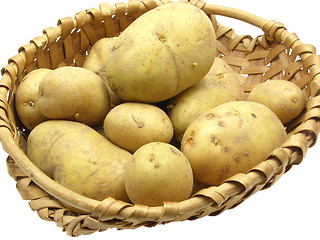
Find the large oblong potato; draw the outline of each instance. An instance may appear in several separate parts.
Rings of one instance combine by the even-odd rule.
[[[40,112],[49,119],[60,119],[77,121],[91,126],[99,123],[103,120],[110,109],[109,94],[107,88],[99,76],[91,71],[80,67],[61,67],[52,71],[43,78],[39,86],[38,97],[38,104]]]
[[[48,119],[40,112],[37,99],[38,97],[38,93],[39,85],[45,75],[52,71],[51,69],[41,68],[33,71],[27,74],[23,79],[19,85],[16,92],[15,99],[15,105],[17,113],[22,123],[27,129],[32,130],[36,126],[42,122],[46,121]]]
[[[141,16],[125,29],[115,41],[114,46],[107,58],[106,71],[108,82],[113,91],[123,99],[127,101],[145,102],[148,103],[164,101],[176,95],[186,89],[195,84],[203,78],[209,70],[213,62],[216,52],[216,37],[212,23],[206,14],[198,8],[190,4],[186,3],[177,2],[162,5],[149,11]]]
[[[279,118],[284,125],[295,118],[302,112],[306,105],[306,96],[302,90],[295,84],[291,82],[283,80],[271,80],[259,84],[252,90],[248,96],[248,100],[260,103],[266,106],[272,110]]]
[[[128,102],[119,105],[112,109],[107,115],[104,121],[104,131],[108,139],[116,145],[125,149],[132,153],[133,153],[140,147],[145,144],[152,142],[162,142],[169,143],[173,136],[173,127],[169,118],[163,110],[150,104]]]
[[[229,178],[237,173],[246,173],[252,168],[264,160],[275,149],[281,146],[286,139],[287,135],[283,125],[279,119],[270,109],[263,105],[258,103],[247,101],[235,101],[222,104],[205,112],[190,124],[185,133],[182,140],[181,149],[191,164],[195,178],[197,181],[210,185],[219,185]]]
[[[167,143],[153,142],[145,145],[138,149],[133,155],[132,161],[129,162],[125,171],[125,187],[131,201],[136,204],[144,204],[148,206],[156,206],[163,205],[163,201],[181,201],[189,198],[193,188],[193,176],[190,164],[184,155],[178,149]]]
[[[50,120],[40,124],[32,130],[28,138],[27,147],[27,155],[32,162],[41,170],[63,186],[84,196],[98,200],[103,200],[108,197],[112,197],[119,200],[129,201],[124,184],[124,173],[127,163],[131,161],[132,155],[128,152],[116,146],[107,140],[97,132],[85,124],[71,121],[59,120]]]

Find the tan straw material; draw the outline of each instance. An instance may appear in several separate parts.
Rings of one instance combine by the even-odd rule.
[[[151,207],[123,202],[112,198],[99,201],[82,196],[63,187],[44,174],[28,159],[25,153],[28,131],[24,129],[17,116],[14,106],[14,96],[18,85],[26,74],[38,68],[56,68],[69,65],[81,67],[90,48],[96,41],[104,37],[115,37],[143,13],[160,5],[165,4],[170,0],[155,1],[151,0],[131,0],[127,3],[121,3],[111,6],[107,3],[102,3],[99,9],[89,9],[81,11],[73,17],[61,18],[56,26],[45,29],[42,35],[33,39],[27,44],[19,48],[19,53],[8,60],[9,64],[1,69],[2,77],[0,81],[0,138],[4,149],[9,155],[7,159],[8,172],[17,182],[17,189],[24,200],[29,200],[29,205],[42,219],[54,221],[71,237],[112,228],[122,229],[156,225],[173,221],[191,220],[210,215],[216,215],[239,204],[254,193],[272,186],[288,169],[302,161],[309,147],[313,146],[316,142],[319,131],[320,103],[320,59],[312,45],[302,43],[297,35],[289,33],[283,24],[275,21],[269,21],[249,13],[227,7],[206,4],[202,1],[192,0],[184,4],[192,4],[200,8],[209,16],[216,31],[217,40],[218,57],[222,58],[237,72],[244,76],[242,84],[248,94],[257,84],[270,79],[280,79],[293,82],[306,92],[309,98],[306,109],[293,121],[286,126],[289,136],[288,140],[279,148],[274,150],[267,159],[255,167],[248,174],[237,174],[219,186],[202,189],[189,199],[181,202],[165,202],[163,206]],[[237,35],[235,29],[222,25],[216,21],[215,14],[237,19],[262,29],[264,34],[254,38],[249,35]],[[70,205],[70,210],[61,205],[59,200]],[[79,214],[72,212],[72,208],[80,209],[83,213]]]

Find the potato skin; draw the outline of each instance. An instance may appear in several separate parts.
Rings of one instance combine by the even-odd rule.
[[[193,188],[193,176],[190,164],[183,154],[178,149],[167,143],[154,142],[145,145],[138,149],[133,155],[133,159],[127,166],[125,173],[125,184],[126,190],[131,201],[136,204],[144,204],[148,206],[162,206],[164,201],[181,201],[189,198]]]
[[[101,79],[103,79],[107,86],[110,97],[110,104],[112,108],[117,105],[124,102],[123,100],[112,91],[110,87],[107,83],[106,76],[105,67],[107,63],[107,58],[105,57],[109,54],[113,47],[116,38],[102,38],[95,43],[90,50],[88,55],[83,65],[83,68],[90,70],[97,74]]]
[[[183,136],[181,150],[190,162],[196,180],[209,185],[219,185],[227,179],[237,173],[245,173],[265,159],[273,150],[280,146],[286,139],[287,135],[283,125],[275,114],[265,106],[258,103],[246,101],[235,101],[222,104],[205,112],[190,124]]]
[[[43,78],[39,86],[38,99],[39,110],[44,116],[50,119],[60,119],[77,121],[91,126],[99,123],[103,120],[110,109],[109,95],[106,87],[100,77],[91,71],[80,67],[62,67],[52,71]]]
[[[192,5],[178,2],[179,3],[171,3],[162,5],[148,12],[141,16],[125,29],[116,40],[113,48],[107,58],[106,72],[110,86],[114,92],[126,101],[132,101],[150,103],[158,102],[166,100],[174,96],[193,85],[203,78],[209,70],[213,62],[216,52],[216,39],[214,30],[211,21],[200,9]]]
[[[189,124],[200,115],[207,110],[229,101],[244,100],[245,97],[244,92],[237,77],[235,72],[222,60],[216,58],[208,74],[196,84],[171,99],[168,106],[168,114],[174,127],[174,136],[177,141],[181,141],[184,133]]]
[[[109,140],[118,146],[127,150],[132,153],[133,153],[140,147],[145,144],[152,142],[162,142],[169,143],[173,136],[173,127],[171,121],[164,111],[157,107],[149,104],[128,102],[119,105],[112,109],[107,115],[104,121],[104,132]]]
[[[185,131],[192,121],[196,119],[200,115],[207,110],[226,102],[236,100],[236,99],[232,92],[216,82],[212,82],[209,84],[205,84],[201,81],[195,85],[171,99],[171,100],[168,106],[169,109],[168,114],[172,123],[174,127],[174,136],[177,141],[181,141]]]
[[[38,98],[38,93],[39,85],[41,81],[45,75],[52,71],[52,70],[44,68],[40,68],[33,71],[27,74],[23,79],[17,89],[15,97],[15,106],[19,117],[22,123],[27,129],[32,130],[36,126],[42,122],[46,121],[47,119],[39,110],[37,98]]]
[[[271,80],[266,82],[265,82],[258,85],[252,90],[248,96],[248,100],[260,103],[266,106],[272,110],[279,118],[284,125],[289,122],[298,116],[302,112],[306,105],[306,97],[304,93],[298,86],[291,82],[282,80]]]
[[[219,83],[228,89],[232,90],[233,93],[238,101],[245,100],[247,98],[245,94],[244,90],[241,85],[242,82],[245,81],[245,77],[240,74],[235,72],[223,59],[216,57],[215,56],[214,62],[208,73],[205,77],[210,81],[215,81]]]
[[[112,49],[116,38],[102,38],[95,43],[89,51],[89,53],[82,67],[92,71],[102,78],[102,79],[106,79],[105,68],[106,63],[107,65],[106,57],[107,53],[108,55]]]
[[[27,144],[27,155],[31,161],[50,177],[67,188],[87,197],[99,200],[103,200],[108,197],[113,197],[118,200],[129,201],[125,190],[124,181],[124,173],[126,164],[131,161],[132,155],[126,151],[114,145],[90,127],[77,122],[61,120],[50,120],[40,124],[32,130],[29,136]]]

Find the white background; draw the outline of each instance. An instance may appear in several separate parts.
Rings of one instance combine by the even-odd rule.
[[[225,212],[215,217],[207,217],[194,221],[186,221],[148,228],[143,227],[135,230],[128,230],[118,231],[114,229],[92,235],[79,237],[79,239],[115,239],[119,240],[131,238],[148,239],[170,239],[179,237],[179,239],[244,239],[248,240],[259,239],[320,239],[319,220],[320,211],[319,198],[319,171],[320,167],[319,154],[320,146],[318,144],[309,150],[305,159],[299,166],[295,166],[268,190],[258,192],[236,208]],[[70,16],[83,9],[94,7],[98,8],[102,0],[57,0],[53,1],[37,0],[29,1],[1,1],[0,28],[0,67],[7,65],[7,59],[15,55],[19,47],[28,43],[30,39],[42,34],[43,29],[51,26],[55,26],[59,18]],[[29,207],[27,201],[22,200],[15,188],[15,181],[9,177],[6,167],[6,153],[0,148],[0,218],[1,238],[24,239],[70,239],[55,223],[42,220]],[[250,12],[269,20],[276,20],[285,24],[289,32],[296,32],[303,43],[310,43],[319,49],[320,45],[319,11],[315,0],[295,1],[289,1],[272,0],[266,1],[206,0],[207,3],[229,6]],[[228,22],[221,18],[221,23],[235,28],[238,34],[250,34],[254,36],[261,34],[261,30],[236,21]],[[116,1],[110,1],[112,5]]]

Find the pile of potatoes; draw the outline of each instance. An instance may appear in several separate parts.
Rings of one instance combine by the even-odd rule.
[[[299,115],[306,105],[306,99],[301,89],[291,82],[274,80],[259,84],[248,96],[244,93],[241,83],[244,77],[234,72],[228,64],[216,56],[216,36],[211,22],[204,12],[190,4],[182,3],[170,3],[158,7],[142,15],[116,38],[105,38],[98,41],[90,50],[83,67],[62,67],[54,70],[46,69],[38,69],[31,72],[24,78],[18,87],[15,97],[16,110],[23,125],[30,131],[27,144],[27,155],[31,161],[50,177],[62,185],[84,196],[99,200],[109,197],[124,201],[151,206],[162,205],[164,201],[182,201],[189,198],[201,186],[213,186],[221,184],[236,173],[245,173],[264,159],[276,148],[282,145],[287,136],[284,125]]]

